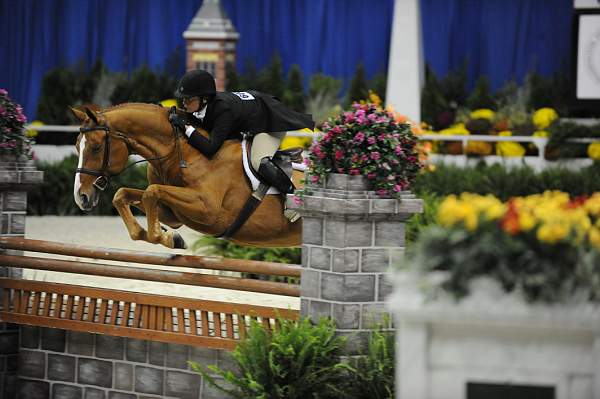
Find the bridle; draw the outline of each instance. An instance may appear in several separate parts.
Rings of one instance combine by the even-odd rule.
[[[93,184],[98,190],[103,191],[109,186],[110,178],[117,175],[108,174],[110,150],[110,142],[109,138],[110,128],[107,126],[95,126],[93,127],[81,127],[79,132],[83,134],[95,131],[102,130],[105,132],[105,139],[104,152],[101,169],[97,170],[84,168],[77,168],[75,173],[83,173],[97,177]]]
[[[138,160],[128,165],[118,173],[114,174],[110,174],[108,171],[110,164],[109,160],[110,154],[110,134],[111,130],[108,126],[102,125],[97,125],[90,127],[80,127],[79,131],[83,134],[95,131],[102,130],[105,132],[104,142],[105,140],[104,152],[101,169],[97,170],[85,168],[77,168],[75,173],[81,173],[91,175],[97,177],[93,183],[93,186],[97,188],[98,190],[103,191],[107,188],[110,182],[110,178],[117,176],[132,166],[141,162],[145,162],[163,159],[168,157],[176,150],[178,151],[180,168],[186,168],[187,166],[182,154],[179,142],[180,133],[178,128],[173,125],[175,148],[170,152],[165,155],[147,159]],[[127,136],[116,131],[117,136],[125,140],[128,147],[129,147]],[[172,107],[170,112],[176,112],[176,108]]]

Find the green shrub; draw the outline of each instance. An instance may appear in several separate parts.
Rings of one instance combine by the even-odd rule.
[[[84,213],[74,203],[73,192],[74,179],[78,161],[78,156],[72,155],[57,163],[37,162],[37,168],[44,172],[44,182],[34,190],[28,193],[28,215],[80,215]],[[101,194],[101,198],[97,207],[88,214],[97,216],[106,215],[117,215],[117,211],[112,206],[112,199],[116,191],[122,186],[143,189],[147,187],[146,172],[146,166],[136,166],[128,169],[122,174],[111,179],[111,183],[105,192]]]
[[[418,193],[418,197],[423,200],[423,213],[416,213],[409,219],[406,225],[406,242],[409,246],[417,240],[421,231],[426,227],[435,223],[435,219],[438,207],[443,198],[426,191]]]
[[[520,196],[541,193],[548,190],[558,190],[566,192],[573,196],[587,195],[600,190],[600,162],[589,167],[576,171],[559,168],[553,168],[537,173],[529,167],[507,168],[499,164],[488,166],[483,164],[470,168],[463,168],[451,166],[438,165],[434,171],[420,174],[412,186],[412,190],[419,196],[429,193],[439,196],[469,192],[480,194],[491,194],[502,200],[506,200],[514,196]]]
[[[192,369],[200,373],[211,385],[237,398],[287,399],[324,398],[346,397],[337,387],[342,386],[347,368],[339,360],[344,342],[343,338],[336,336],[334,322],[324,318],[314,327],[308,319],[297,322],[289,320],[279,319],[280,328],[272,332],[266,331],[257,321],[252,321],[247,337],[240,342],[232,354],[237,370],[224,370],[212,365],[208,365],[208,370],[224,378],[233,388],[220,384],[199,364],[190,361]]]
[[[370,399],[394,399],[395,375],[395,336],[393,331],[387,330],[383,330],[380,326],[370,332],[367,347],[366,353],[355,358],[350,367],[351,374],[349,380],[348,397]]]

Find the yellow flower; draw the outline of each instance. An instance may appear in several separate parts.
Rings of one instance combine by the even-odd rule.
[[[494,111],[493,111],[489,109],[476,109],[470,113],[470,118],[473,119],[485,119],[491,121],[492,121],[495,115]]]
[[[532,136],[535,137],[549,137],[549,133],[547,131],[543,130],[537,130],[539,131],[535,131]]]
[[[464,123],[460,123],[453,125],[450,127],[439,131],[438,133],[442,135],[469,135],[470,133],[465,127]]]
[[[38,133],[38,131],[34,129],[30,129],[26,131],[26,136],[32,138],[37,137]],[[35,120],[30,123],[31,126],[42,126],[45,124],[41,121],[39,120]]]
[[[528,231],[532,229],[536,226],[536,221],[532,214],[528,212],[520,212],[518,216],[519,227],[521,231]]]
[[[496,154],[500,156],[511,157],[520,157],[524,156],[526,151],[524,147],[518,143],[514,142],[498,142],[496,145]]]
[[[478,216],[475,209],[469,203],[457,199],[455,195],[450,195],[443,201],[438,210],[437,219],[439,224],[444,227],[451,227],[462,222],[469,231],[473,231],[477,228]]]
[[[538,129],[542,130],[548,127],[552,122],[558,118],[558,114],[554,109],[545,107],[547,108],[542,108],[535,111],[532,118],[534,124]]]
[[[160,103],[163,107],[168,108],[172,107],[173,106],[177,106],[177,101],[174,99],[166,99],[160,102]]]
[[[555,223],[546,223],[539,227],[536,235],[539,241],[545,242],[551,244],[553,244],[561,240],[565,239],[569,231],[568,227],[565,224],[553,222]]]
[[[492,148],[493,150],[491,143],[487,142],[475,141],[469,141],[467,144],[466,152],[467,154],[482,155],[490,155],[492,152]]]
[[[377,93],[376,93],[371,90],[369,90],[369,97],[368,95],[369,102],[370,102],[379,107],[380,105],[381,107],[382,101],[380,97],[379,97]]]
[[[587,153],[590,158],[594,160],[600,160],[600,142],[594,142],[589,145],[587,149]]]

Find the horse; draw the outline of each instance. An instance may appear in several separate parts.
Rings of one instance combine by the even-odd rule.
[[[99,203],[101,191],[108,185],[110,176],[117,175],[127,168],[129,155],[136,154],[148,161],[147,173],[148,187],[144,190],[122,187],[115,193],[112,202],[124,222],[132,240],[141,240],[171,248],[185,248],[185,244],[179,233],[162,227],[161,223],[174,229],[185,225],[203,234],[220,235],[232,224],[253,191],[243,170],[241,141],[227,140],[212,158],[208,158],[190,145],[182,135],[177,135],[168,119],[169,110],[158,105],[138,103],[126,103],[99,111],[70,108],[74,115],[82,122],[76,142],[76,147],[79,157],[74,186],[74,200],[81,210],[90,211]],[[291,223],[283,214],[285,196],[267,194],[256,210],[237,232],[227,240],[237,244],[247,246],[274,247],[300,246],[302,227],[301,220]],[[140,225],[132,214],[132,206],[145,213],[147,220],[147,231]],[[302,172],[294,171],[292,178],[297,188],[301,186]],[[198,129],[207,138],[208,132]]]

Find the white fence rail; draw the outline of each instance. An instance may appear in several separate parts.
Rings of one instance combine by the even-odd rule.
[[[530,143],[534,144],[538,150],[538,156],[523,157],[523,162],[537,169],[542,169],[547,166],[549,162],[544,157],[545,149],[549,141],[549,138],[526,136],[501,136],[479,135],[448,135],[426,134],[418,136],[418,139],[424,141],[458,141],[462,143],[463,155],[437,155],[431,158],[433,162],[453,163],[465,166],[468,162],[464,153],[467,147],[468,142],[478,141],[479,142],[507,142]],[[71,133],[79,131],[79,126],[43,125],[38,126],[26,125],[25,129],[58,133]],[[287,135],[293,137],[309,137],[315,140],[319,137],[320,133],[314,133],[299,131],[290,131]],[[584,144],[596,142],[600,142],[600,139],[588,138],[582,138],[580,139],[568,139],[569,142],[581,143]],[[485,156],[491,163],[502,161],[503,157],[493,156]],[[590,163],[588,159],[584,162],[576,163],[577,167]],[[47,145],[43,147],[44,152],[51,151],[51,146]],[[512,160],[505,163],[512,164],[520,163]],[[557,163],[550,160],[552,165]]]

